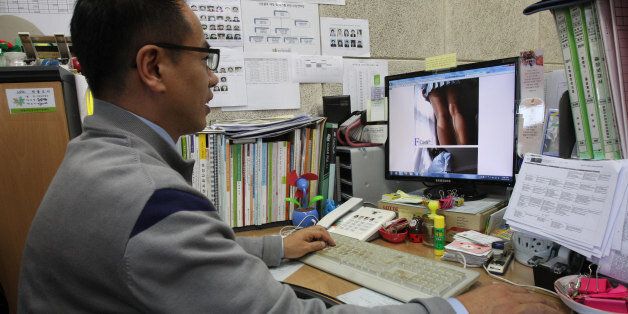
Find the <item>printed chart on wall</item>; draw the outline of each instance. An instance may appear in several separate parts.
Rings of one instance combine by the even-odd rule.
[[[243,0],[242,3],[245,52],[275,52],[309,54],[320,54],[319,17],[317,4],[298,2],[286,2]]]
[[[291,76],[292,58],[292,54],[276,53],[244,53],[244,64],[246,79],[246,86],[247,102],[246,106],[232,107],[223,107],[222,111],[251,110],[292,109],[300,109],[300,96],[299,83],[295,83]]]
[[[213,98],[208,104],[209,107],[217,107],[240,106],[246,105],[246,90],[244,66],[244,59],[242,47],[236,47],[234,48],[220,48],[221,52],[221,58],[219,67],[215,74],[219,79],[218,84],[213,87]]]
[[[239,0],[218,0],[210,1],[188,1],[188,4],[198,17],[204,32],[206,38],[211,46],[220,46],[225,47],[242,46],[242,32],[241,9]]]
[[[388,74],[388,62],[385,60],[371,60],[349,59],[343,59],[344,64],[343,85],[343,95],[350,95],[351,103],[351,111],[365,110],[372,111],[373,109],[380,115],[385,114],[384,79]],[[379,116],[375,119],[368,119],[372,121],[378,121],[384,117]]]
[[[52,34],[57,33],[70,34],[69,25],[76,0],[2,0],[0,3],[0,16],[5,15],[13,15],[25,19],[33,24],[44,34]]]
[[[322,55],[350,56],[359,57],[370,57],[370,40],[368,20],[354,19],[330,18],[321,18],[320,24]]]

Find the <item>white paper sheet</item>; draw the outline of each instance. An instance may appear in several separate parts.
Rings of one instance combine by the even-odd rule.
[[[272,1],[242,0],[243,16],[244,42],[245,52],[274,52],[308,54],[320,54],[319,17],[317,4],[289,1],[284,2]]]
[[[310,55],[298,55],[294,57],[293,76],[296,82],[303,83],[342,83],[343,65],[342,57],[332,56]]]
[[[625,194],[620,208],[624,208],[625,213],[616,222],[613,237],[612,249],[610,252],[609,256],[603,257],[599,262],[600,272],[604,274],[625,282],[628,282],[628,261],[628,208],[628,194]]]
[[[244,62],[243,47],[227,48],[219,48],[221,51],[221,57],[219,67],[215,74],[219,77],[219,83],[213,87],[213,91],[214,98],[208,104],[209,107],[245,106],[247,104]]]
[[[280,266],[273,268],[269,269],[273,277],[278,281],[282,281],[284,280],[297,271],[301,268],[304,264],[298,261],[292,261],[288,262],[283,262]]]
[[[370,57],[370,44],[369,25],[368,20],[360,19],[348,19],[321,17],[320,24],[321,46],[323,55],[349,56],[358,57]]]
[[[546,109],[544,99],[544,83],[543,54],[542,50],[520,52],[520,92],[521,101],[519,105],[519,112],[522,118],[519,122],[522,122],[517,144],[517,152],[521,157],[526,153],[541,153]]]
[[[337,299],[346,303],[360,306],[369,307],[373,307],[387,305],[396,305],[404,303],[397,300],[376,292],[365,288],[360,288],[344,294],[338,296]]]
[[[548,109],[559,109],[559,102],[561,97],[563,93],[567,91],[567,86],[565,74],[564,70],[556,70],[545,74],[545,103]]]
[[[602,257],[610,238],[611,227],[609,221],[614,221],[619,211],[617,197],[623,198],[624,187],[618,187],[618,176],[623,163],[615,161],[598,161],[568,160],[533,154],[527,154],[511,197],[505,218],[512,227],[548,237],[586,256]],[[621,180],[624,186],[626,180]]]
[[[247,105],[236,107],[223,107],[222,111],[255,110],[290,109],[300,109],[300,92],[298,83],[294,83],[291,74],[292,54],[270,53],[245,53],[244,56],[246,83]]]
[[[388,62],[384,60],[343,59],[344,64],[343,83],[343,94],[351,96],[351,111],[364,110],[368,109],[368,103],[373,95],[373,89],[381,90],[384,86],[384,77],[388,75]],[[379,84],[375,87],[376,76],[379,75]]]
[[[240,0],[206,0],[202,1],[186,1],[199,19],[206,38],[211,46],[228,47],[243,46],[242,25],[242,20]]]
[[[367,120],[368,122],[381,121],[387,121],[388,114],[387,109],[388,102],[386,97],[379,99],[371,99],[367,104],[367,113],[368,111]]]

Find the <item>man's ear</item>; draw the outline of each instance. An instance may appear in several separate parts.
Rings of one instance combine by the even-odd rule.
[[[145,45],[140,49],[136,55],[137,73],[140,80],[146,87],[154,92],[160,93],[165,91],[166,89],[160,70],[160,68],[165,57],[164,51],[153,45]]]

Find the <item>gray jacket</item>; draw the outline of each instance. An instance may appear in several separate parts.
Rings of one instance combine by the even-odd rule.
[[[213,205],[201,194],[190,186],[192,163],[183,160],[175,149],[150,128],[130,113],[114,105],[96,100],[94,115],[85,119],[84,133],[69,143],[65,158],[50,186],[33,221],[24,252],[20,277],[18,311],[56,313],[90,312],[211,313],[313,313],[327,311],[322,301],[298,299],[291,288],[276,281],[266,267],[280,264],[281,256],[281,237],[236,238],[231,228],[221,221]],[[371,309],[375,312],[404,313],[453,312],[446,300],[434,298],[410,304]],[[371,310],[348,305],[332,307],[331,312],[366,313]]]

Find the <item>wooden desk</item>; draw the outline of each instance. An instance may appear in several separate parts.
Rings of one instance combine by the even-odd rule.
[[[307,265],[305,265],[296,272],[284,280],[285,282],[298,285],[335,297],[340,295],[360,288],[360,286]],[[433,249],[420,244],[408,242],[397,244],[386,242],[380,238],[373,241],[373,243],[424,257],[434,258]],[[532,269],[515,261],[512,261],[506,274],[505,278],[514,282],[527,285],[534,285]],[[499,282],[501,281],[490,277],[482,268],[469,268],[476,271],[480,274],[478,281],[470,289]],[[274,227],[272,228],[241,232],[236,233],[239,236],[258,236],[278,234],[281,227]],[[459,263],[447,262],[456,265],[460,265]]]

